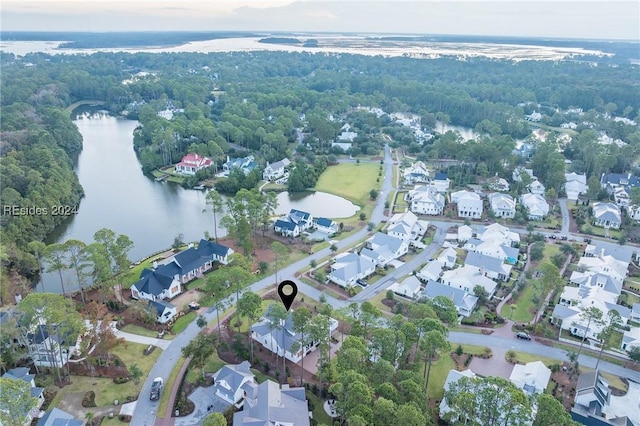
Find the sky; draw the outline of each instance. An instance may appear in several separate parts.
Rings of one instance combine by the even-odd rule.
[[[371,0],[185,0],[94,0],[72,1],[40,0],[4,0],[0,7],[0,24],[3,31],[185,31],[254,31],[331,32],[483,35],[640,40],[640,0],[562,0],[556,1],[534,0],[421,0],[413,1]]]

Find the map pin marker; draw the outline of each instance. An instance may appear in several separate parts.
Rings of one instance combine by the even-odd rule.
[[[297,286],[293,281],[289,280],[284,280],[286,281],[281,282],[278,288],[278,293],[287,311],[289,310],[296,296],[298,291]]]

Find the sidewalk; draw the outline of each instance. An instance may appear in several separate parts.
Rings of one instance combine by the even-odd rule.
[[[171,340],[165,340],[157,338],[153,338],[130,333],[124,332],[120,330],[114,328],[114,334],[119,338],[123,338],[127,341],[147,345],[153,345],[158,347],[164,350],[171,344]]]

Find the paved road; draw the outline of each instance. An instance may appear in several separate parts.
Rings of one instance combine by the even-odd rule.
[[[521,352],[557,359],[563,361],[568,359],[565,350],[548,346],[532,341],[527,341],[514,338],[459,332],[449,332],[449,340],[453,343],[457,343],[479,345],[494,348],[510,349]],[[640,383],[640,372],[625,368],[621,366],[604,361],[600,361],[599,369],[606,372],[617,375],[624,378],[628,378],[636,382]],[[591,368],[595,368],[597,358],[587,355],[581,354],[579,360],[579,364]]]
[[[570,220],[569,211],[567,205],[567,199],[565,198],[558,199],[558,203],[560,206],[562,217],[562,224],[561,233],[564,235],[568,235],[570,230]]]

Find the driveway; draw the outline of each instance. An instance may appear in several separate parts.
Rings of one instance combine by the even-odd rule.
[[[562,224],[561,233],[564,235],[568,235],[570,230],[570,218],[569,211],[567,205],[567,198],[561,198],[557,200],[560,207],[562,218]]]
[[[629,381],[629,388],[627,393],[623,396],[611,396],[609,406],[606,411],[607,418],[611,418],[615,416],[628,416],[631,421],[636,425],[640,425],[640,384],[635,382]]]
[[[478,357],[473,357],[469,367],[473,372],[481,376],[496,376],[508,379],[509,378],[514,366],[505,360],[507,349],[499,348],[493,348],[493,355],[491,358],[485,359]]]
[[[194,412],[186,416],[174,418],[174,425],[179,426],[186,426],[201,425],[209,413],[218,412],[223,413],[229,406],[229,404],[213,394],[213,387],[197,387],[188,398],[194,403],[195,407]]]

